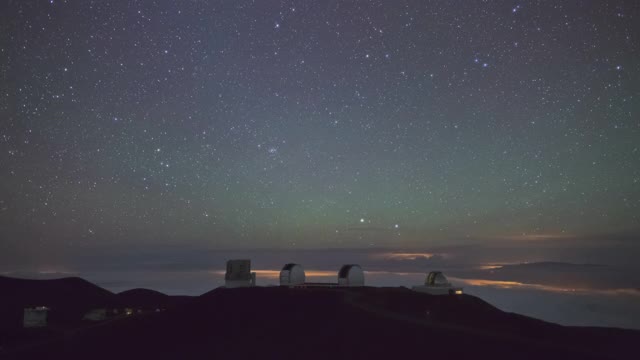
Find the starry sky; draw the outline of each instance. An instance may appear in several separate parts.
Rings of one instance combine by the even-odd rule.
[[[0,14],[0,254],[22,260],[92,248],[142,246],[200,246],[212,249],[245,248],[413,248],[474,243],[575,241],[608,243],[610,233],[637,239],[640,220],[640,5],[635,1],[244,1],[30,1],[3,1]]]

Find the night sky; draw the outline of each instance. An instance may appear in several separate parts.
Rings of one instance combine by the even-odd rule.
[[[634,1],[49,1],[3,1],[0,15],[0,258],[35,259],[101,247],[184,246],[217,249],[242,248],[413,248],[475,243],[581,240],[608,242],[601,234],[623,234],[636,238],[640,223],[640,5]]]

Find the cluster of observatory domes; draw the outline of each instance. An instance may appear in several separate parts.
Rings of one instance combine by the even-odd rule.
[[[360,265],[354,264],[346,264],[341,267],[337,274],[337,282],[322,283],[314,282],[307,282],[306,274],[302,265],[294,263],[287,263],[281,270],[279,274],[279,285],[290,287],[360,287],[365,286],[365,274]],[[256,282],[256,276],[255,272],[251,272],[251,260],[229,260],[227,263],[227,270],[225,276],[225,287],[230,288],[255,286]],[[457,294],[462,294],[462,288],[456,288],[449,282],[442,272],[434,271],[428,274],[426,279],[424,285],[414,286],[411,288],[415,291],[428,293],[434,295]]]
[[[284,266],[280,272],[280,276],[279,277],[281,286],[360,286],[364,286],[365,282],[364,277],[364,272],[360,266],[356,264],[346,264],[341,267],[337,274],[337,283],[312,283],[306,282],[306,274],[301,264],[289,263]]]

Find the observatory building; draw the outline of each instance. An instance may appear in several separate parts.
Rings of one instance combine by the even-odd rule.
[[[255,286],[256,280],[256,274],[251,272],[251,261],[247,259],[243,259],[239,260],[228,260],[226,269],[225,278],[225,288],[248,287]]]
[[[27,328],[40,327],[47,327],[47,321],[49,308],[42,306],[37,306],[39,307],[27,308],[24,309],[23,318],[23,327]]]
[[[338,273],[338,286],[344,286],[355,287],[364,286],[364,273],[362,269],[359,265],[355,264],[348,264],[342,266]]]
[[[300,285],[304,284],[306,279],[305,272],[302,266],[298,264],[293,263],[289,263],[284,266],[281,271],[279,277],[281,286],[291,286]]]
[[[432,271],[426,277],[424,285],[414,286],[412,288],[414,291],[427,293],[433,295],[460,295],[463,293],[462,288],[454,287],[448,280],[442,272],[438,271]]]
[[[93,309],[84,314],[83,319],[83,320],[94,321],[101,321],[106,320],[108,316],[108,312],[106,308],[96,308],[98,309]]]

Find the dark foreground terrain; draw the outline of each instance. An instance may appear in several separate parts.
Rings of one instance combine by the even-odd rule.
[[[302,288],[264,287],[232,289],[219,288],[199,297],[171,297],[149,290],[137,290],[114,294],[80,279],[68,279],[40,281],[0,278],[1,308],[0,359],[255,359],[270,359],[290,357],[306,359],[397,359],[417,356],[427,358],[553,359],[557,358],[596,359],[627,359],[636,357],[640,331],[587,327],[565,327],[502,311],[473,296],[432,296],[413,292],[404,288]],[[51,324],[45,329],[22,329],[18,327],[22,306],[46,305],[52,308]],[[99,322],[84,322],[79,314],[96,306],[129,306],[144,310],[132,315],[121,315]]]

